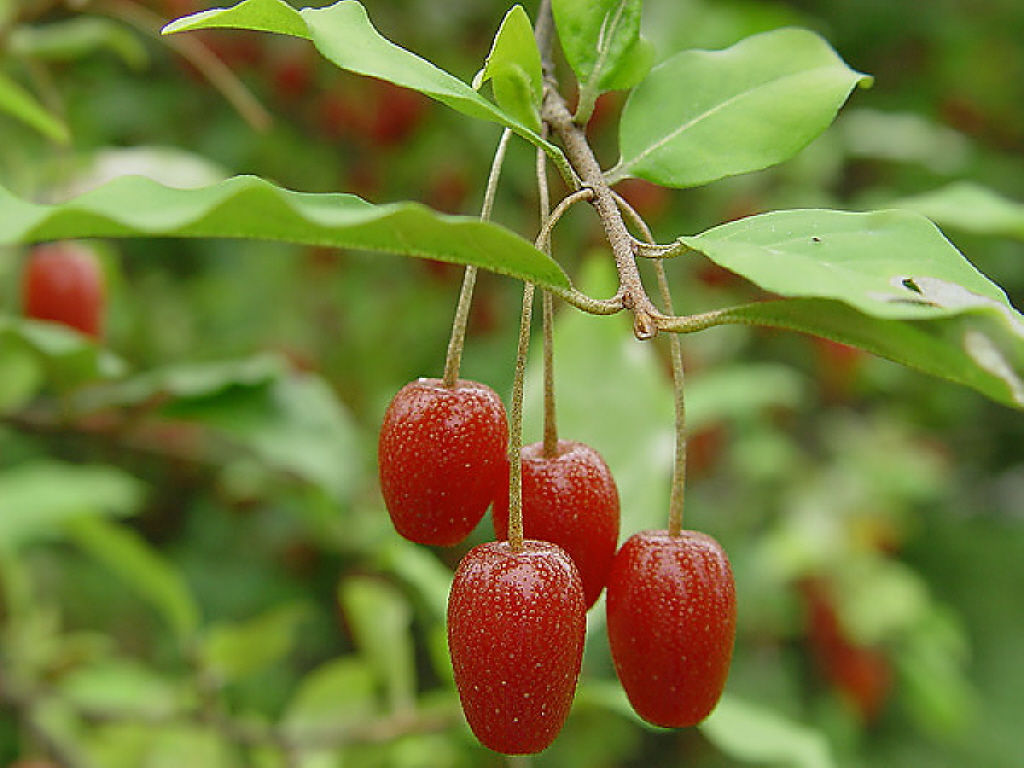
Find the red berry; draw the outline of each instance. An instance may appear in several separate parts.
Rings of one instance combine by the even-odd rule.
[[[565,552],[552,543],[527,540],[520,551],[512,551],[508,542],[490,542],[472,548],[462,560],[454,576],[448,604],[448,639],[455,680],[465,715],[476,737],[488,748],[507,754],[531,754],[547,748],[561,729],[571,707],[582,658],[586,624],[582,584],[574,564]]]
[[[422,544],[446,546],[460,542],[475,528],[498,492],[506,486],[508,427],[503,403],[493,389],[477,382],[460,380],[452,387],[445,386],[441,380],[421,378],[406,385],[395,395],[385,414],[379,437],[378,454],[380,484],[386,506],[398,533],[410,540]]]
[[[620,508],[618,491],[608,466],[596,450],[580,442],[561,440],[555,456],[546,457],[540,442],[522,448],[522,502],[524,535],[528,538],[552,542],[563,548],[573,560],[579,571],[584,589],[586,608],[592,607],[605,587],[618,541]],[[508,538],[508,494],[500,494],[493,505],[494,527],[499,538]]]
[[[805,602],[807,630],[806,637],[811,649],[811,656],[822,674],[865,724],[872,722],[881,714],[892,686],[892,666],[880,647],[862,644],[853,639],[843,624],[833,597],[826,582],[819,578],[808,578],[798,585]]]
[[[96,338],[101,337],[104,302],[104,279],[101,267],[94,253],[83,245],[64,241],[37,246],[30,254],[22,280],[22,303],[25,316],[36,319],[59,323]]]
[[[646,531],[632,536],[615,556],[607,590],[607,629],[613,660],[620,680],[635,711],[647,722],[664,727],[687,727],[703,721],[716,706],[725,685],[732,654],[736,617],[735,589],[730,563],[718,542],[702,533],[687,530],[672,536],[666,531]]]

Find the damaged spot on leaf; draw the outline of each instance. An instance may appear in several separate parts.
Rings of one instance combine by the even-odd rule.
[[[1014,401],[1020,406],[1024,406],[1024,383],[1005,356],[989,336],[979,331],[971,330],[964,334],[964,349],[980,367],[1000,379],[1007,385]]]

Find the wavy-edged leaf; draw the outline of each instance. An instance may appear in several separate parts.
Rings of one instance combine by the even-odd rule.
[[[51,140],[64,144],[71,139],[66,125],[43,106],[36,98],[15,82],[0,72],[0,112],[6,113],[20,120]]]
[[[640,37],[641,0],[553,0],[552,8],[563,50],[580,84],[581,90],[596,94],[602,91],[629,88],[641,81],[649,69],[653,58],[653,51],[649,43]]]
[[[920,213],[942,225],[980,234],[1011,237],[1024,240],[1024,203],[1006,197],[986,187],[972,182],[960,181],[945,186],[933,191],[895,201],[894,205]]]
[[[240,176],[203,188],[181,189],[167,187],[144,177],[123,177],[59,204],[40,204],[23,200],[0,188],[0,244],[16,244],[55,239],[94,237],[196,237],[269,240],[393,253],[472,265],[547,286],[568,286],[568,278],[556,262],[522,238],[496,224],[467,217],[443,215],[416,203],[374,205],[353,195],[304,193],[283,189],[257,177]]]
[[[140,536],[128,528],[101,518],[89,516],[70,519],[65,523],[68,537],[85,552],[121,579],[125,586],[134,591],[157,611],[183,644],[191,639],[199,625],[199,610],[180,573]]]
[[[871,83],[868,77],[849,68],[823,38],[807,30],[788,28],[754,35],[723,51],[683,51],[653,69],[633,92],[625,105],[620,125],[620,163],[608,173],[612,183],[633,175],[669,187],[693,187],[728,176],[762,169],[791,158],[828,127],[854,87]]]
[[[491,80],[495,100],[502,108],[535,131],[540,131],[541,125],[539,113],[542,95],[542,67],[540,53],[537,47],[529,17],[521,5],[515,5],[506,15],[497,33],[484,66],[475,76],[472,84],[474,89],[479,89],[485,81]]]
[[[722,320],[792,328],[851,344],[940,377],[968,385],[1005,404],[1024,407],[1024,318],[1014,309],[1001,289],[974,268],[928,219],[907,211],[884,211],[865,213],[819,210],[778,211],[729,223],[680,241],[773,294],[790,298],[722,311]]]
[[[567,179],[572,177],[572,172],[562,151],[541,137],[535,129],[485,98],[466,83],[419,56],[389,41],[379,33],[370,21],[364,7],[356,0],[344,0],[321,8],[307,7],[297,11],[281,0],[245,0],[228,9],[214,9],[177,20],[164,28],[164,34],[211,28],[233,28],[272,32],[310,39],[323,56],[342,69],[388,81],[396,85],[417,91],[467,115],[499,124],[512,130],[546,152]]]

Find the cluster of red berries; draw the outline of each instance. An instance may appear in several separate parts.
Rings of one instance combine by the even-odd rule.
[[[607,629],[615,669],[633,707],[647,722],[666,727],[686,727],[702,721],[713,710],[724,688],[732,653],[736,614],[733,576],[725,553],[714,539],[699,532],[646,531],[633,536],[616,552],[619,530],[619,494],[608,467],[596,451],[578,442],[560,441],[553,453],[540,443],[522,448],[522,515],[525,540],[518,546],[504,540],[479,544],[466,554],[455,573],[448,604],[448,638],[455,679],[465,715],[475,735],[487,747],[506,754],[536,753],[546,748],[561,730],[572,703],[581,664],[588,611],[606,588]],[[492,504],[495,529],[500,539],[508,538],[508,424],[501,398],[487,385],[460,379],[452,387],[437,379],[419,379],[400,389],[387,409],[380,432],[378,454],[381,490],[394,526],[405,538],[427,545],[453,545],[466,538]]]

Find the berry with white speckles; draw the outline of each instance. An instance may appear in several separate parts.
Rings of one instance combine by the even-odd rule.
[[[421,544],[447,546],[459,543],[475,528],[498,493],[506,488],[508,427],[504,406],[494,390],[481,383],[459,379],[452,388],[437,379],[421,378],[404,386],[393,398],[385,414],[378,441],[378,463],[380,483],[385,504],[397,531],[407,539]]]
[[[512,551],[508,542],[491,542],[472,548],[458,565],[448,603],[448,639],[455,680],[464,712],[476,737],[488,748],[507,754],[530,754],[545,750],[559,733],[571,708],[581,664],[586,625],[586,614],[582,584],[574,564],[563,550],[552,543],[527,540],[520,551]]]
[[[607,625],[610,647],[618,676],[635,711],[648,722],[665,727],[689,727],[702,721],[713,711],[724,689],[732,656],[736,619],[736,602],[733,575],[724,550],[716,540],[702,532],[684,531],[674,536],[665,531],[646,531],[632,536],[616,554],[607,589]]]
[[[620,502],[617,488],[608,466],[597,451],[584,443],[560,439],[555,455],[546,457],[542,441],[522,448],[522,498],[524,535],[528,538],[552,542],[566,550],[578,568],[583,584],[587,608],[592,607],[605,587],[619,537]],[[508,538],[508,495],[500,493],[493,507],[494,527],[498,538]]]

